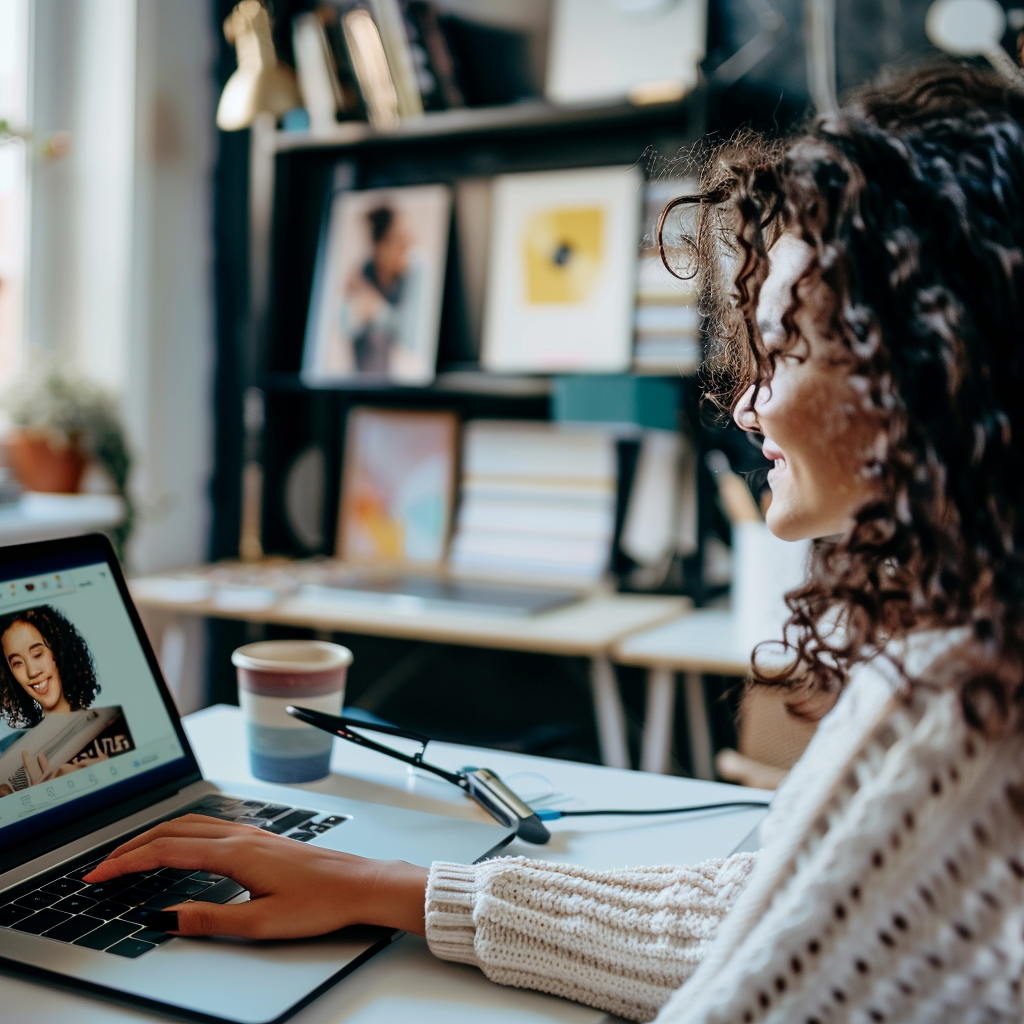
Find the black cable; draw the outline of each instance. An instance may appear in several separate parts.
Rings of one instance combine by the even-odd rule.
[[[646,809],[606,809],[584,810],[563,810],[557,811],[546,809],[536,812],[544,820],[558,820],[553,818],[556,813],[558,817],[581,816],[624,815],[637,816],[689,813],[722,809],[739,808],[766,808],[770,806],[769,801],[736,801],[674,808]]]

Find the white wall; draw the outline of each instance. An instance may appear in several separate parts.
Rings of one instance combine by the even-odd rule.
[[[132,485],[142,512],[131,552],[134,569],[144,571],[200,561],[206,550],[209,516],[207,485],[211,467],[212,274],[210,190],[214,142],[209,72],[214,50],[208,5],[198,0],[35,0],[32,127],[40,137],[60,128],[72,131],[73,149],[65,161],[36,163],[30,217],[29,351],[65,359],[119,392],[138,464]]]
[[[144,572],[202,562],[207,552],[210,515],[208,485],[212,464],[212,376],[213,354],[211,184],[215,142],[210,72],[215,50],[209,5],[201,0],[34,0],[32,128],[40,136],[65,128],[73,133],[73,150],[67,160],[36,165],[30,211],[30,261],[27,330],[29,354],[49,354],[72,363],[120,392],[136,464],[131,486],[141,513],[130,550],[131,569]],[[192,624],[182,682],[182,704],[195,704],[202,656],[198,624]]]

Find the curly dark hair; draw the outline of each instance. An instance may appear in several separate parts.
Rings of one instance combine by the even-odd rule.
[[[9,613],[0,618],[0,641],[12,625],[19,622],[29,624],[38,630],[48,648],[52,651],[61,680],[64,695],[74,711],[90,707],[100,690],[92,653],[78,629],[57,609],[47,604]],[[42,720],[43,712],[14,677],[7,660],[4,656],[0,670],[0,715],[14,728],[32,727]]]
[[[814,249],[782,321],[787,347],[798,342],[794,319],[804,278],[811,279],[842,361],[861,379],[888,443],[872,468],[882,485],[842,537],[814,542],[808,583],[788,595],[782,659],[755,651],[754,681],[787,685],[791,709],[815,716],[830,707],[853,666],[883,653],[906,672],[887,644],[915,629],[964,627],[966,637],[942,663],[940,680],[930,671],[928,684],[958,687],[968,722],[991,733],[1022,724],[1024,720],[1024,326],[1024,90],[980,65],[943,60],[853,94],[838,112],[819,116],[787,140],[768,142],[748,134],[709,154],[702,171],[703,200],[696,239],[710,337],[711,389],[728,409],[751,387],[770,387],[774,363],[761,340],[755,313],[771,246],[782,233],[790,232]]]

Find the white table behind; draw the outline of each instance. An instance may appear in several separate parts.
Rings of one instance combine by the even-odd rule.
[[[699,778],[710,779],[714,777],[712,744],[702,674],[746,676],[749,672],[752,648],[740,640],[732,612],[728,610],[702,609],[648,630],[636,632],[617,643],[613,649],[613,659],[617,664],[642,666],[648,670],[647,698],[640,767],[647,772],[668,772],[671,759],[677,672],[684,674],[684,695],[689,743],[694,772]]]
[[[618,1019],[561,999],[493,985],[475,968],[435,960],[422,939],[406,935],[292,1018],[298,1024],[389,1024],[405,1020],[419,1024],[596,1024]],[[764,812],[754,809],[655,819],[602,818],[566,819],[550,823],[554,839],[543,848],[514,841],[505,853],[602,868],[652,863],[687,863],[728,854],[756,828]],[[724,785],[440,743],[430,745],[430,759],[451,769],[475,762],[494,769],[526,797],[549,791],[537,804],[565,809],[601,806],[673,806],[733,799],[763,799],[767,794]],[[300,788],[459,817],[484,817],[484,812],[447,783],[350,744],[335,741],[331,777]],[[136,1024],[165,1018],[0,975],[0,999],[6,1020],[51,1024]],[[227,783],[249,781],[242,716],[237,709],[219,705],[186,718],[186,728],[205,775]]]

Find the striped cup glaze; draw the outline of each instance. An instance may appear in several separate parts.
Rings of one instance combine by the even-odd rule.
[[[251,773],[256,777],[270,782],[293,783],[313,781],[329,775],[332,736],[289,716],[285,710],[290,703],[338,716],[342,707],[347,671],[353,656],[347,648],[329,642],[314,640],[257,641],[237,649],[231,654],[238,678],[240,704],[247,723]]]

